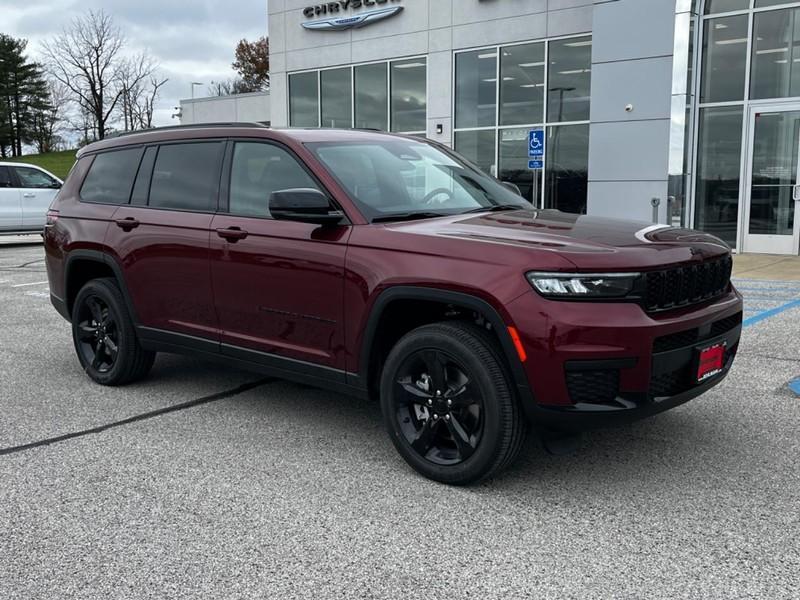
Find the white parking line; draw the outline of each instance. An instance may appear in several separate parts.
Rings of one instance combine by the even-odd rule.
[[[19,284],[13,285],[10,287],[15,288],[30,286],[47,284],[48,282],[49,281],[44,281],[42,282],[38,282]]]

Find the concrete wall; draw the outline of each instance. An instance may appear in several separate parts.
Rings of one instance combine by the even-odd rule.
[[[675,0],[594,0],[591,115],[590,136],[588,214],[652,221],[653,213],[651,199],[660,199],[659,220],[665,222],[667,209],[669,150],[670,143],[675,15],[676,9]]]
[[[188,124],[218,122],[250,122],[254,121],[263,122],[271,120],[270,99],[270,92],[260,92],[220,97],[200,98],[180,101],[181,111],[181,124]]]
[[[452,110],[453,50],[591,32],[593,0],[401,0],[405,9],[400,15],[360,29],[335,32],[307,31],[300,24],[307,20],[301,11],[305,6],[317,3],[306,0],[268,0],[271,59],[272,122],[276,126],[288,126],[287,72],[418,55],[428,55],[428,137],[452,145]],[[436,124],[444,126],[442,135],[436,134]]]

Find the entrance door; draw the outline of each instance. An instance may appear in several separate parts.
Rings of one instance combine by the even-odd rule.
[[[800,105],[796,104],[756,105],[750,108],[749,123],[748,184],[745,192],[743,252],[797,255],[800,250],[800,216],[796,210],[800,197]]]

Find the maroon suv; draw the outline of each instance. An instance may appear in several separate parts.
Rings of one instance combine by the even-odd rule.
[[[359,131],[317,130],[274,130],[254,125],[229,124],[165,129],[117,137],[85,147],[49,213],[45,238],[52,303],[71,324],[80,365],[98,384],[121,385],[146,376],[157,352],[187,353],[346,393],[379,398],[389,436],[406,461],[426,477],[453,484],[466,484],[495,473],[515,459],[529,423],[542,435],[610,425],[658,413],[695,397],[719,383],[731,367],[741,333],[742,300],[730,282],[732,256],[723,241],[696,231],[533,209],[518,194],[445,147],[418,138]]]

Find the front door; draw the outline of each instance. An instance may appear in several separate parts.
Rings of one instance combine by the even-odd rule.
[[[13,168],[21,185],[22,207],[22,228],[27,230],[34,229],[43,229],[46,221],[46,214],[61,185],[57,180],[41,170],[31,167],[22,166]]]
[[[751,253],[788,254],[797,255],[800,250],[800,218],[796,210],[800,195],[800,104],[778,104],[754,106],[750,108],[749,123],[749,147],[744,209],[743,213],[744,225],[743,251]]]
[[[266,142],[238,141],[234,145],[229,173],[224,186],[230,191],[211,225],[211,269],[214,297],[220,324],[223,353],[286,368],[303,368],[303,362],[343,371],[345,367],[343,313],[344,267],[350,226],[328,227],[272,219],[267,205],[272,191],[296,188],[319,188],[318,184],[296,157],[280,146]]]

